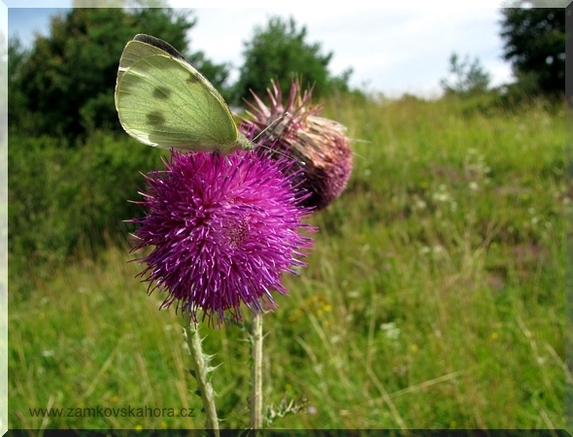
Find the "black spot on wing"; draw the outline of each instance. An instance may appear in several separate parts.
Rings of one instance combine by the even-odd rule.
[[[153,91],[153,98],[155,98],[165,100],[169,99],[171,96],[172,92],[169,88],[165,87],[155,87]]]
[[[146,115],[147,122],[153,126],[157,126],[165,124],[166,121],[164,116],[159,111],[155,111],[147,114]]]

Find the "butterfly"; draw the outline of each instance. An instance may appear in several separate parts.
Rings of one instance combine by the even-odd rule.
[[[171,45],[155,37],[143,34],[138,34],[126,44],[120,59],[114,97],[120,123],[125,131],[142,143],[159,148],[204,152],[215,151],[225,154],[238,149],[250,150],[254,148],[254,144],[239,131],[227,104],[217,89]]]

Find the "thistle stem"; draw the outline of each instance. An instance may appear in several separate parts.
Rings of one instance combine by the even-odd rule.
[[[252,366],[251,371],[251,429],[262,429],[263,425],[263,416],[262,371],[263,341],[263,314],[257,313],[254,317],[252,324],[252,330],[251,334],[252,338],[251,349]]]
[[[213,430],[213,437],[219,437],[219,426],[214,398],[214,392],[207,375],[208,372],[207,365],[202,349],[202,341],[198,330],[191,318],[185,328],[185,335],[193,364],[195,375],[194,375],[198,385],[198,390],[201,396],[206,417],[206,428]]]

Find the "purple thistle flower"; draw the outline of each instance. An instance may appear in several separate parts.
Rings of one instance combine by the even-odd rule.
[[[149,282],[149,293],[156,289],[170,293],[160,307],[168,307],[176,300],[179,308],[190,313],[193,320],[197,323],[197,310],[203,310],[203,319],[218,316],[217,325],[224,319],[224,312],[228,311],[236,321],[242,319],[240,305],[244,304],[254,313],[277,307],[271,292],[288,293],[281,281],[281,272],[295,273],[294,268],[306,265],[301,259],[312,245],[312,238],[301,235],[300,231],[312,232],[316,229],[302,222],[303,217],[310,213],[310,209],[299,205],[309,195],[293,184],[294,175],[285,176],[292,163],[287,160],[276,160],[254,153],[239,151],[226,156],[205,153],[185,154],[172,150],[171,162],[165,162],[166,170],[152,172],[146,175],[148,193],[141,193],[145,199],[139,203],[149,209],[144,218],[131,220],[140,225],[134,236],[138,241],[133,251],[154,245],[153,252],[138,260],[148,266],[139,275]]]

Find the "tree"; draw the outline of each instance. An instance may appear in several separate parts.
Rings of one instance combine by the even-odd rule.
[[[194,26],[195,21],[189,17],[189,13],[179,13],[166,9],[135,9],[130,12],[117,8],[100,8],[96,9],[78,8],[52,18],[50,35],[46,37],[37,37],[31,53],[17,65],[17,74],[11,78],[11,86],[16,88],[20,103],[13,121],[25,122],[26,131],[33,135],[49,134],[74,139],[96,129],[120,130],[119,124],[114,107],[113,94],[120,55],[126,43],[137,33],[148,33],[167,41],[184,53],[187,45],[186,38],[187,31]],[[211,73],[220,73],[216,67],[205,60],[200,52],[190,57],[207,65]],[[226,74],[219,74],[219,78],[226,78]],[[27,115],[19,118],[18,113]]]
[[[24,96],[18,79],[21,75],[22,68],[28,55],[27,51],[23,48],[19,37],[11,37],[8,42],[8,87],[9,93],[8,106],[9,120],[10,124],[15,124],[24,127],[24,130],[28,130],[22,124],[25,118],[24,111],[26,104],[26,100]]]
[[[304,26],[299,30],[293,18],[285,21],[279,17],[272,17],[265,28],[256,27],[252,40],[245,43],[244,56],[245,60],[240,72],[240,77],[236,87],[236,94],[238,98],[249,98],[251,95],[249,90],[253,90],[258,96],[266,95],[266,90],[270,85],[271,79],[278,81],[282,90],[288,90],[292,79],[301,78],[303,82],[310,85],[314,84],[314,95],[324,95],[335,87],[347,89],[347,82],[352,70],[345,71],[340,78],[331,78],[327,68],[332,56],[332,52],[325,55],[320,54],[321,47],[319,43],[310,44],[306,42],[307,30]]]
[[[451,76],[453,76],[453,83],[446,78],[441,79],[440,84],[447,95],[453,95],[466,96],[486,92],[489,86],[490,78],[489,73],[485,72],[477,56],[471,64],[467,54],[462,62],[456,53],[452,53],[450,60],[450,66],[449,71]]]
[[[565,10],[556,8],[533,8],[522,0],[513,5],[522,7],[503,8],[502,30],[501,36],[504,41],[504,58],[512,63],[514,73],[522,87],[526,91],[532,93],[558,94],[564,92],[565,88]]]

